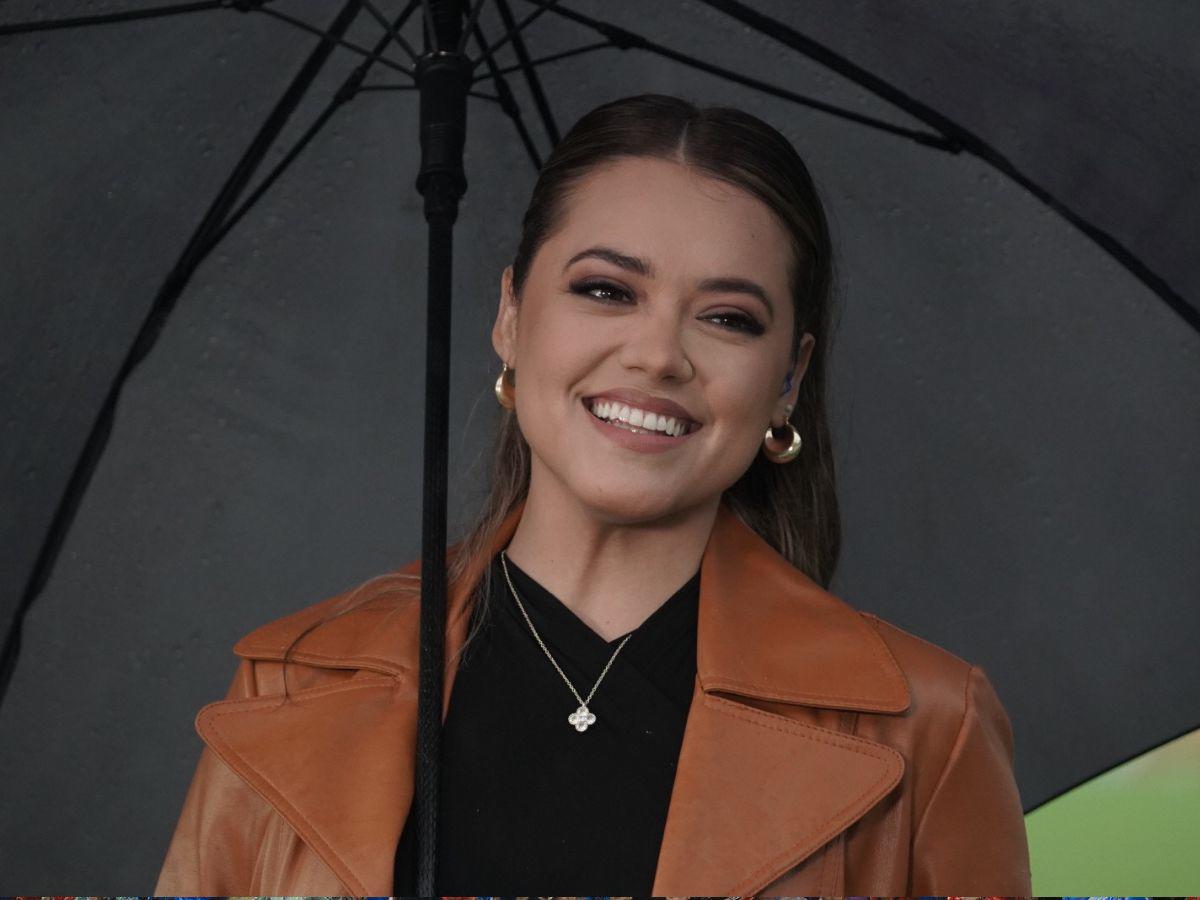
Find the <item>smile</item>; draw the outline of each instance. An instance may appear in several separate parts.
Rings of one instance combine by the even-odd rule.
[[[618,401],[611,401],[604,399],[585,399],[584,404],[594,417],[635,433],[656,434],[677,438],[699,430],[700,424],[687,419],[658,414]]]
[[[674,419],[674,436],[657,428],[671,428],[670,417],[665,417],[663,422],[659,423],[656,416],[652,423],[656,430],[648,430],[645,426],[645,417],[643,413],[642,425],[634,425],[617,417],[611,421],[598,415],[589,405],[590,401],[584,401],[583,405],[590,420],[603,436],[622,448],[643,453],[659,453],[685,446],[699,427],[699,423],[683,423]],[[602,401],[599,405],[603,414],[607,405]],[[632,409],[625,407],[630,410],[626,418],[634,418]],[[614,411],[610,408],[606,411],[612,416]]]

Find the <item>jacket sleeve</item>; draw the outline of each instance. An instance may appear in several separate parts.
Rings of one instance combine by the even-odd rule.
[[[1032,892],[1027,839],[1021,803],[1012,767],[1014,752],[1012,725],[999,699],[983,671],[977,666],[969,667],[962,720],[943,769],[915,828],[912,846],[912,882],[907,893],[914,895],[1030,896]]]
[[[262,823],[273,813],[265,801],[205,746],[192,779],[154,891],[155,896],[230,896],[245,895],[256,860],[246,858],[248,850],[258,843],[249,837],[262,831]],[[225,699],[241,699],[256,695],[254,664],[244,658],[239,665]]]

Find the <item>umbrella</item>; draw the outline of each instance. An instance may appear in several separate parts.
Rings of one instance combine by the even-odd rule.
[[[277,459],[295,425],[354,426],[348,408],[403,416],[406,392],[377,407],[337,381],[320,414],[262,392],[212,413],[202,395],[177,420],[182,448],[203,449],[208,421],[243,429],[266,450],[231,443],[209,477],[226,482],[205,515],[188,518],[138,458],[103,452],[110,432],[169,458],[181,449],[160,419],[137,417],[133,395],[182,372],[164,356],[207,332],[199,307],[215,312],[241,347],[210,347],[189,359],[228,361],[224,377],[283,378],[238,361],[261,356],[268,329],[329,328],[357,353],[385,360],[422,352],[408,330],[372,338],[341,324],[353,295],[401,296],[415,259],[385,292],[332,253],[334,194],[354,184],[350,209],[371,209],[376,226],[407,208],[375,139],[404,137],[378,124],[383,114],[423,144],[419,172],[430,226],[423,471],[424,644],[435,653],[449,484],[445,476],[450,305],[449,231],[463,184],[456,146],[470,132],[453,53],[421,60],[401,32],[412,17],[425,49],[472,44],[490,92],[471,89],[493,127],[506,116],[529,163],[542,159],[519,102],[525,93],[549,145],[557,141],[556,103],[578,111],[644,84],[724,95],[781,123],[805,155],[854,173],[829,197],[837,215],[866,229],[845,239],[848,277],[846,385],[871,385],[853,422],[871,423],[884,467],[846,458],[845,501],[872,525],[848,534],[843,594],[993,668],[1023,743],[1017,766],[1027,801],[1036,801],[1188,727],[1197,679],[1183,639],[1196,628],[1186,514],[1195,490],[1180,477],[1196,427],[1149,414],[1137,402],[1151,390],[1164,409],[1185,409],[1195,383],[1196,273],[1180,225],[1191,210],[1187,62],[1173,52],[1186,11],[1151,10],[1098,65],[1088,55],[1117,39],[1107,30],[1024,3],[999,4],[988,23],[932,16],[933,4],[890,15],[828,4],[818,14],[783,3],[632,5],[533,2],[517,17],[507,4],[326,4],[275,1],[118,5],[83,17],[16,2],[0,10],[9,171],[19,230],[5,242],[6,352],[14,386],[6,488],[6,725],[24,731],[49,699],[73,697],[69,681],[45,681],[45,651],[78,652],[55,624],[104,631],[103,603],[150,595],[170,566],[145,571],[147,557],[204,560],[208,592],[272,591],[249,607],[229,603],[229,634],[293,607],[313,581],[266,585],[232,549],[265,543],[247,523],[280,525],[266,513],[229,516],[247,531],[196,556],[187,542],[247,490],[262,508],[339,521],[355,513],[307,505],[330,477],[310,459],[291,457],[309,482],[255,468],[255,452]],[[340,295],[306,320],[305,285],[280,277],[268,298],[249,261],[278,249],[285,237],[338,272]],[[178,672],[207,651],[202,631],[161,626],[159,650],[129,651],[115,685],[166,657]],[[991,385],[979,372],[979,348],[998,349],[989,334],[1029,319],[1021,378]],[[1130,647],[1126,585],[1146,585],[1146,571],[1102,550],[1132,540],[1155,560],[1142,636]],[[88,558],[119,559],[124,546],[103,521],[145,522],[144,548],[98,583]],[[592,59],[608,63],[588,90],[554,94],[538,77]],[[1050,446],[1000,437],[1016,408],[1059,427]],[[1045,707],[1038,681],[1064,675],[1078,684],[1073,718]],[[1125,429],[1105,455],[1078,462],[1101,415],[1120,414]],[[375,528],[345,574],[394,557],[393,537]],[[210,683],[150,707],[190,709],[224,677],[228,665],[213,652]],[[934,165],[949,193],[902,191],[895,179]],[[1138,709],[1140,728],[1118,736],[1103,728],[1107,708]],[[396,254],[360,225],[353,252]],[[1015,300],[1031,283],[1007,275],[1016,263],[1043,276],[1033,298]],[[121,146],[141,164],[135,178],[114,165],[106,146]],[[483,221],[469,246],[495,250],[506,239]],[[180,108],[216,109],[213,126],[191,130]],[[38,772],[39,761],[10,747],[7,771]],[[493,128],[476,135],[487,153],[511,167]],[[287,227],[314,189],[320,199],[300,233]],[[289,566],[303,546],[298,534],[272,539]],[[915,374],[903,396],[880,389],[897,369]],[[1145,471],[1130,459],[1147,447],[1172,464]],[[926,256],[922,270],[899,245],[906,229]],[[439,693],[436,664],[422,675],[423,704]],[[350,154],[341,128],[353,123],[368,137]],[[419,106],[404,96],[417,72],[427,75]],[[21,801],[32,807],[49,777],[42,769]],[[961,543],[947,526],[965,520],[978,528]],[[973,231],[930,226],[938,218],[977,223]],[[90,508],[90,543],[70,547]],[[490,195],[519,203],[510,178]],[[1102,89],[1085,90],[1092,68],[1108,74]],[[39,629],[18,658],[23,621]],[[118,225],[103,201],[138,215]],[[536,58],[521,34],[541,27]],[[1082,403],[1102,385],[1111,405]],[[122,582],[128,591],[109,598],[101,585]],[[1118,348],[1115,336],[1132,332],[1144,339]],[[1158,689],[1149,703],[1140,685],[1148,675]],[[1117,373],[1093,362],[1114,351]],[[342,177],[360,165],[376,180]],[[935,481],[947,458],[965,462]],[[29,847],[27,830],[4,846]],[[298,498],[288,484],[318,484]],[[1102,94],[1104,115],[1085,102]],[[1063,742],[1064,727],[1087,737]],[[1107,489],[1085,490],[1088,475]]]

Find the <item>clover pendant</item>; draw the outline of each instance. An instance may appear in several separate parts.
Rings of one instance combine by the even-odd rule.
[[[568,717],[569,723],[573,725],[577,731],[582,732],[596,722],[596,716],[590,712],[585,705],[581,705],[577,710]]]

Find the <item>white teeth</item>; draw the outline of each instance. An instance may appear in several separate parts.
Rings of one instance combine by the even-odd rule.
[[[688,429],[685,421],[643,410],[613,401],[600,401],[593,402],[592,412],[599,418],[611,421],[619,421],[636,428],[664,433],[674,437],[682,436]]]

